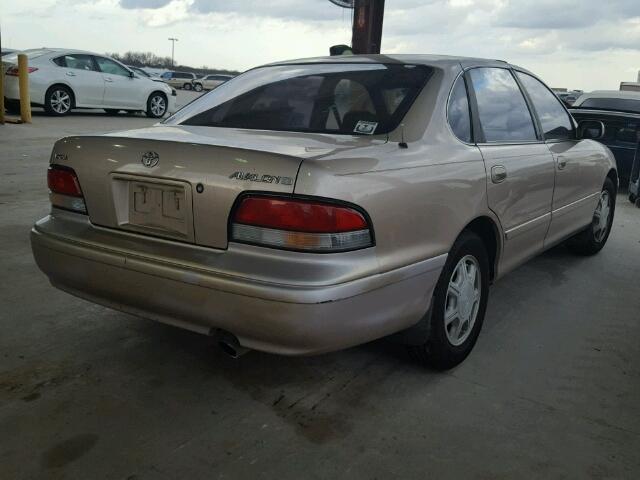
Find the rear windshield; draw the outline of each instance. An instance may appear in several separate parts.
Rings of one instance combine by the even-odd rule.
[[[258,68],[229,80],[208,94],[195,101],[167,120],[167,124],[287,131],[313,132],[358,135],[384,134],[396,128],[421,90],[432,75],[433,68],[421,65],[393,64],[301,64]]]
[[[580,103],[579,108],[590,108],[612,110],[616,110],[640,113],[640,100],[629,99],[625,98],[589,98]]]

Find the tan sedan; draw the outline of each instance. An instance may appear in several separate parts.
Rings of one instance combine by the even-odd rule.
[[[253,69],[221,85],[155,127],[96,136],[67,137],[54,144],[48,176],[52,211],[35,225],[30,235],[35,259],[55,287],[95,303],[214,336],[234,356],[249,348],[282,354],[313,354],[344,348],[396,333],[417,359],[445,369],[461,362],[473,348],[483,323],[491,283],[531,257],[564,240],[577,254],[596,254],[605,244],[612,224],[617,186],[616,164],[609,149],[590,139],[603,135],[598,121],[577,125],[553,92],[528,71],[499,61],[449,57],[379,55],[296,60]]]

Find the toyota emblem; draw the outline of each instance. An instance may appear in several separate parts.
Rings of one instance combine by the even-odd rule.
[[[154,167],[158,164],[159,160],[159,156],[156,152],[152,151],[148,151],[143,154],[141,160],[142,164],[146,167],[150,168]]]

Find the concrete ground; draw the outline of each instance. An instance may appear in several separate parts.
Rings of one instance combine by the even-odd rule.
[[[614,230],[604,251],[592,258],[575,257],[559,246],[498,281],[492,290],[485,324],[474,352],[460,367],[443,374],[413,365],[400,347],[381,341],[336,353],[310,358],[288,358],[252,352],[235,361],[215,350],[209,338],[96,306],[53,289],[32,260],[28,238],[30,225],[48,212],[45,172],[53,140],[65,135],[141,127],[155,123],[143,117],[80,113],[61,119],[35,114],[33,125],[0,126],[0,434],[0,479],[45,478],[109,479],[185,479],[240,478],[319,479],[334,478],[505,479],[640,479],[640,211],[619,196]]]

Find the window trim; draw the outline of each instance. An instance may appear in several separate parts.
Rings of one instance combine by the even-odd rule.
[[[569,141],[575,141],[577,138],[577,132],[575,120],[568,110],[565,105],[549,87],[539,78],[530,72],[517,68],[512,68],[513,75],[524,94],[528,102],[530,102],[530,107],[535,115],[539,130],[541,139],[546,143],[559,143]],[[554,96],[567,115],[572,128],[570,137],[565,139],[559,139],[553,138],[547,139],[541,124],[540,118],[533,102],[527,90],[518,77],[517,73],[519,73],[530,76],[536,80]]]
[[[496,66],[476,65],[464,68],[464,73],[471,102],[472,124],[474,131],[477,131],[477,135],[474,139],[476,145],[481,146],[514,145],[527,145],[545,143],[539,132],[537,115],[532,111],[527,98],[514,74],[513,69],[509,66]],[[487,141],[479,117],[479,113],[476,94],[470,74],[471,69],[472,70],[481,68],[488,69],[496,69],[507,70],[514,79],[518,88],[524,99],[531,118],[536,136],[536,140],[518,140],[510,141],[506,140],[496,141]]]

